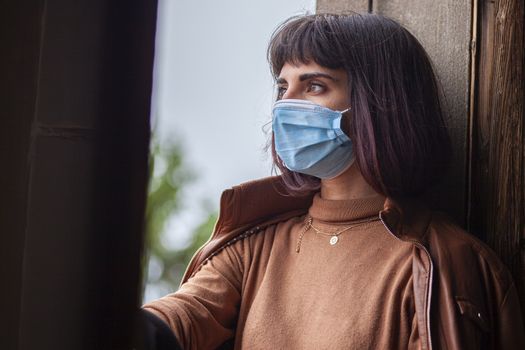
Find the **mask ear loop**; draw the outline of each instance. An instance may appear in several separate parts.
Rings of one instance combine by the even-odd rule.
[[[342,114],[344,114],[351,110],[351,107],[348,107],[348,108],[342,111],[339,112]]]
[[[344,120],[345,119],[347,118],[344,118],[346,113],[350,111],[353,108],[349,107],[348,108],[342,111],[340,111],[341,114]],[[349,130],[343,130],[344,133],[348,136],[349,136],[348,134]],[[341,122],[342,125],[343,121],[343,119]],[[351,126],[347,127],[350,128],[350,127]]]

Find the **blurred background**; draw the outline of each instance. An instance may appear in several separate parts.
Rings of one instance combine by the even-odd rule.
[[[279,24],[290,16],[315,11],[315,0],[276,0],[256,1],[228,0],[219,2],[211,0],[192,1],[188,0],[160,0],[158,8],[152,105],[152,117],[151,172],[146,215],[147,235],[144,269],[144,303],[177,290],[186,266],[193,254],[209,238],[217,216],[220,194],[225,189],[249,180],[271,175],[271,160],[264,150],[267,140],[268,124],[271,119],[271,107],[274,93],[273,82],[266,59],[266,47],[272,33]]]

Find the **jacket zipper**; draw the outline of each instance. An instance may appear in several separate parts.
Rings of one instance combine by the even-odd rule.
[[[392,236],[396,239],[403,242],[410,242],[418,247],[424,251],[428,258],[430,263],[430,271],[427,278],[427,284],[426,301],[427,303],[425,313],[426,311],[426,322],[425,322],[427,330],[428,345],[428,349],[432,350],[432,345],[430,327],[430,308],[432,292],[433,270],[433,262],[431,258],[430,254],[426,248],[420,243],[414,240],[408,239],[410,240],[404,240],[395,235],[386,224],[380,214],[380,219],[383,225]]]

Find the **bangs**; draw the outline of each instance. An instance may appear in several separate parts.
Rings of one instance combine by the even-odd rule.
[[[279,26],[275,31],[271,37],[267,52],[267,57],[273,77],[277,78],[285,63],[298,64],[306,64],[312,61],[324,67],[335,69],[341,68],[345,65],[341,58],[341,52],[337,50],[339,38],[337,36],[338,31],[331,28],[330,17],[336,17],[336,15],[330,15],[326,16],[316,16],[310,17],[298,16],[290,18]]]

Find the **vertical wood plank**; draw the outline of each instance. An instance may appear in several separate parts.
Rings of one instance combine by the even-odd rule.
[[[369,1],[367,0],[317,0],[316,7],[316,13],[335,13],[366,12],[368,8]]]
[[[521,299],[521,304],[525,306],[525,289],[524,285],[525,265],[523,252],[525,239],[525,155],[524,138],[525,134],[524,105],[524,66],[525,62],[524,45],[524,30],[525,6],[523,0],[499,0],[493,1],[481,0],[479,18],[478,68],[476,80],[475,109],[472,122],[472,171],[469,224],[472,230],[485,233],[487,242],[492,246],[510,269],[514,277]]]

